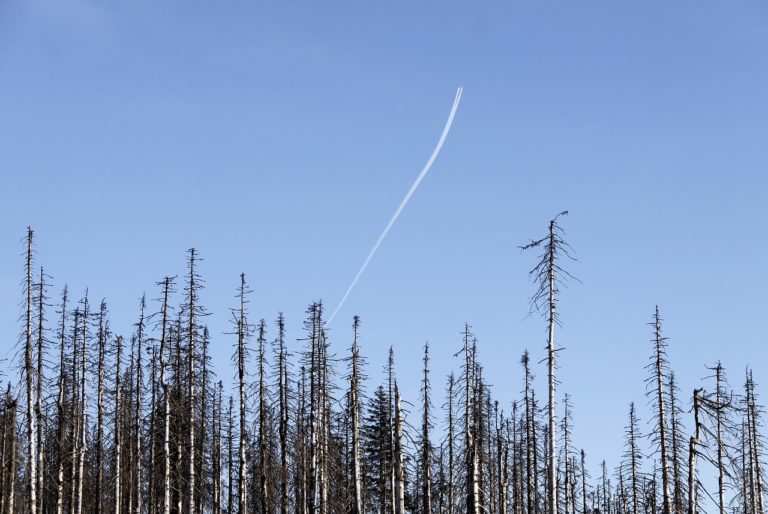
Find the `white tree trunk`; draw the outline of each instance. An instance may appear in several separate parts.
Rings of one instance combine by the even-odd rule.
[[[555,335],[556,313],[555,293],[556,289],[555,268],[555,221],[550,221],[550,233],[548,273],[548,306],[549,310],[548,319],[548,428],[549,432],[548,443],[548,491],[550,510],[550,514],[558,514],[558,493],[556,473],[557,468],[555,395],[556,389],[555,370],[556,366],[555,361]]]
[[[395,514],[405,514],[405,504],[404,500],[405,488],[404,478],[403,437],[401,401],[398,387],[395,381],[395,451],[394,456],[395,466]]]
[[[67,288],[65,287],[62,296],[62,311],[59,336],[60,350],[58,391],[57,405],[58,423],[57,432],[58,458],[56,508],[56,514],[63,514],[64,486],[64,444],[65,430],[64,419],[65,413],[64,409],[65,381],[65,349],[67,305]]]
[[[77,508],[76,510],[77,514],[81,514],[83,506],[84,468],[84,462],[87,449],[87,402],[88,398],[87,393],[86,367],[87,363],[87,333],[88,311],[88,302],[87,297],[84,300],[82,334],[81,361],[81,391],[80,389],[81,398],[80,435],[80,443],[78,459]]]
[[[121,460],[122,454],[122,442],[121,433],[122,431],[121,420],[122,398],[120,374],[122,343],[122,337],[118,335],[117,340],[116,367],[115,384],[116,393],[115,404],[115,422],[114,426],[115,446],[115,460],[114,513],[117,514],[121,513],[122,475],[122,464]]]
[[[359,432],[360,416],[359,381],[359,351],[357,342],[358,338],[359,318],[355,316],[353,324],[354,334],[352,352],[352,373],[350,379],[350,399],[352,431],[352,470],[353,492],[353,507],[352,514],[363,514],[362,497],[362,486],[360,460],[360,436]]]
[[[664,390],[663,355],[663,340],[661,334],[661,320],[658,307],[657,305],[654,320],[655,325],[656,363],[656,379],[660,445],[661,459],[663,514],[670,514],[671,510],[670,499],[669,468],[669,464],[666,421],[667,417]]]
[[[27,423],[27,442],[28,448],[27,460],[28,474],[27,478],[28,482],[27,486],[29,495],[29,511],[33,514],[37,514],[37,486],[38,482],[37,453],[37,431],[36,418],[34,412],[35,398],[33,352],[33,324],[32,313],[33,301],[32,252],[33,230],[28,228],[27,240],[26,271],[25,290],[26,294],[25,315],[25,359],[24,368],[26,381],[27,405],[26,415]]]
[[[160,355],[160,378],[163,397],[163,495],[162,509],[163,514],[170,514],[171,509],[170,500],[170,419],[169,386],[166,374],[166,356],[168,312],[168,298],[171,286],[171,278],[165,277],[163,284],[163,296],[161,330],[161,338],[159,351]]]
[[[246,449],[246,403],[245,396],[246,392],[245,377],[246,339],[248,330],[247,321],[245,317],[245,295],[246,287],[244,274],[241,274],[240,301],[240,314],[238,322],[238,348],[237,352],[238,368],[239,392],[239,422],[240,426],[239,435],[239,475],[238,490],[239,494],[238,509],[238,514],[245,514],[247,510],[246,495],[247,474]]]

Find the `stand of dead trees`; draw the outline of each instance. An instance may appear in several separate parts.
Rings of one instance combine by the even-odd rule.
[[[415,513],[520,514],[764,514],[763,416],[751,370],[747,372],[741,388],[730,387],[722,363],[712,363],[710,380],[690,394],[679,391],[669,360],[660,309],[651,314],[647,393],[651,410],[644,424],[634,403],[629,404],[623,457],[613,469],[579,447],[573,431],[579,400],[557,390],[559,287],[570,276],[563,266],[570,251],[558,222],[563,213],[550,222],[546,236],[522,247],[541,251],[531,275],[535,283],[532,308],[542,313],[547,337],[543,355],[548,386],[542,402],[534,386],[534,359],[526,349],[519,362],[520,398],[494,389],[485,378],[479,343],[468,323],[455,341],[457,370],[446,379],[445,394],[434,395],[440,377],[431,376],[429,344],[424,347],[420,394],[409,402],[403,395],[392,348],[381,380],[371,382],[363,353],[365,338],[360,318],[354,317],[349,331],[338,329],[334,354],[321,302],[309,305],[297,345],[289,345],[285,318],[252,322],[248,307],[252,293],[243,274],[236,283],[231,334],[211,335],[207,329],[200,256],[190,249],[184,275],[160,279],[152,292],[157,301],[139,300],[135,325],[126,333],[115,333],[106,301],[92,302],[87,291],[76,301],[65,286],[58,300],[50,299],[51,278],[35,263],[34,232],[29,228],[25,241],[21,329],[16,360],[9,363],[0,404],[0,514],[159,514],[202,513],[225,514],[392,514]],[[210,366],[209,345],[231,345],[234,382],[228,388]]]

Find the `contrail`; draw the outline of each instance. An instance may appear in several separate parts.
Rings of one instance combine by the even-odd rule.
[[[343,306],[363,273],[386,236],[400,215],[405,206],[421,182],[428,172],[440,152],[449,132],[460,102],[463,88],[459,87],[456,94],[449,116],[441,134],[437,144],[430,157],[413,184],[410,188],[369,253],[340,302],[328,319],[327,324],[330,324],[336,315]]]

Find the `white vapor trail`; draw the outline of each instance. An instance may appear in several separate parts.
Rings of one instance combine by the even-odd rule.
[[[449,116],[441,134],[437,144],[430,157],[413,184],[410,188],[369,253],[340,302],[328,319],[327,324],[330,324],[336,315],[343,306],[384,239],[398,218],[413,194],[432,166],[443,146],[449,132],[461,99],[463,88],[459,87],[456,94]]]

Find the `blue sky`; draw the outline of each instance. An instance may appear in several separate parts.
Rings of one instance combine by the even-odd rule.
[[[135,320],[139,295],[157,296],[156,280],[183,272],[186,248],[199,249],[217,371],[228,381],[232,337],[225,334],[240,271],[253,287],[252,317],[271,319],[284,310],[292,340],[298,339],[305,305],[318,298],[333,308],[432,150],[459,85],[464,87],[463,101],[445,148],[332,326],[332,343],[339,354],[349,345],[351,315],[362,316],[362,341],[374,387],[389,346],[393,345],[406,397],[415,402],[421,345],[432,343],[436,391],[453,365],[464,321],[473,324],[488,379],[506,408],[522,387],[518,357],[528,347],[535,361],[544,356],[545,326],[539,316],[527,317],[534,255],[521,254],[517,246],[545,233],[549,219],[563,209],[571,214],[561,222],[579,260],[569,268],[580,280],[562,293],[561,392],[571,393],[575,407],[576,441],[594,461],[618,459],[628,403],[637,401],[646,420],[643,367],[650,352],[650,315],[659,303],[670,340],[670,357],[685,396],[719,357],[738,386],[749,363],[759,383],[768,383],[764,327],[768,273],[763,263],[768,247],[765,212],[768,112],[768,5],[755,1],[533,2],[379,2],[17,1],[0,2],[0,323],[5,327],[0,353],[10,354],[17,337],[24,228],[31,224],[38,232],[38,258],[54,278],[56,295],[65,282],[78,295],[88,287],[92,301],[107,297],[115,331],[126,332]]]

